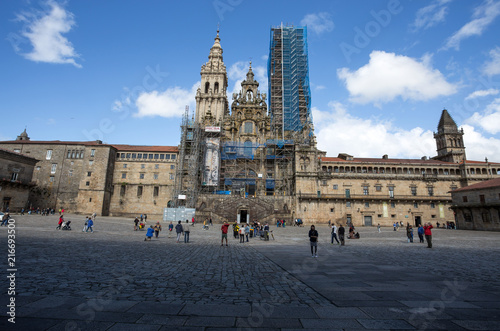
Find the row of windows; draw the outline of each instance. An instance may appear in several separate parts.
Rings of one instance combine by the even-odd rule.
[[[425,168],[416,168],[376,167],[368,167],[330,166],[322,166],[322,171],[330,173],[353,173],[392,174],[407,174],[411,175],[415,174],[420,175],[460,175],[460,169],[447,169]],[[490,174],[500,174],[500,169],[474,168],[466,169],[466,174],[481,174],[485,175]]]
[[[158,173],[154,173],[153,175],[153,179],[157,180],[159,178],[159,174]],[[139,175],[139,179],[145,179],[145,175],[147,174],[141,173]],[[121,179],[125,179],[127,178],[127,173],[122,173]],[[169,174],[169,179],[172,180],[175,178],[174,174]]]
[[[117,158],[122,159],[128,159],[149,160],[175,160],[177,155],[175,154],[170,154],[148,153],[117,153]]]
[[[127,187],[124,185],[123,184],[120,188],[120,196],[124,197],[127,191]],[[153,189],[153,197],[158,197],[159,195],[159,186],[154,186]],[[138,186],[137,189],[137,196],[140,197],[143,195],[143,186]]]
[[[159,164],[155,164],[154,167],[155,169],[159,169]],[[128,164],[124,163],[126,164],[123,164],[123,168],[128,168]],[[170,165],[170,169],[175,169],[175,165],[171,164],[173,165]],[[141,164],[141,169],[145,169],[145,164]]]
[[[434,196],[434,188],[430,186],[427,187],[427,192],[428,196]],[[389,195],[392,198],[394,198],[394,189],[393,185],[388,187]],[[416,196],[417,194],[417,187],[413,185],[410,189],[411,195]],[[369,187],[367,186],[363,186],[363,195],[369,195]],[[345,195],[348,199],[351,195],[351,189],[345,189]],[[381,191],[382,186],[375,186],[375,188],[377,192]],[[338,190],[338,185],[336,184],[332,186],[334,190]],[[453,186],[452,190],[457,188]]]
[[[346,203],[346,207],[349,208],[353,207],[352,206],[352,202],[351,201],[347,201]],[[369,208],[370,206],[370,202],[364,202],[364,206],[365,208]],[[396,204],[395,202],[391,202],[390,205],[391,208],[396,208]],[[413,205],[414,208],[419,208],[419,204],[418,202],[414,202]],[[435,208],[435,203],[433,202],[430,203],[430,208]],[[331,208],[331,212],[333,212],[333,208]]]
[[[66,158],[80,159],[84,157],[84,150],[68,150]],[[53,154],[53,150],[50,149],[46,151],[46,160],[51,160]],[[91,149],[90,157],[94,157],[95,155],[95,149]]]

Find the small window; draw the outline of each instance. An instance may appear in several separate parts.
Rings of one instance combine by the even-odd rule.
[[[67,158],[71,158],[71,150],[68,150],[67,154]]]
[[[392,186],[388,187],[389,191],[389,196],[390,198],[394,198],[394,188],[395,187]]]
[[[131,153],[126,153],[126,157],[128,160],[131,156]]]
[[[124,159],[126,154],[125,153],[121,153],[120,158]]]
[[[159,188],[158,186],[154,186],[153,192],[153,196],[156,197],[159,195]]]
[[[411,195],[416,196],[417,194],[417,187],[411,187]]]
[[[327,181],[326,180],[322,180],[322,185],[325,186],[327,185]]]
[[[136,153],[132,153],[132,159],[136,159],[137,155]]]
[[[170,154],[166,154],[165,157],[166,160],[168,160],[172,157],[171,156]]]
[[[120,189],[120,196],[125,196],[126,190],[126,186],[124,185],[122,185]]]
[[[14,149],[15,154],[16,153],[20,153],[21,150],[19,149]]]
[[[71,158],[75,158],[76,154],[77,153],[73,150],[71,154]]]
[[[468,202],[468,197],[467,196],[463,196],[462,199],[463,202]]]
[[[138,153],[137,155],[137,159],[142,159],[142,153]]]
[[[430,208],[435,208],[435,203],[431,202],[430,204]]]
[[[416,201],[414,204],[414,208],[418,208],[418,204]]]
[[[155,160],[159,159],[159,154],[154,154],[154,158]]]
[[[395,202],[391,202],[391,208],[396,208],[396,203]]]
[[[144,179],[145,175],[146,174],[142,173],[140,175],[140,179]]]
[[[51,174],[57,173],[56,172],[57,164],[52,164],[51,169]]]
[[[54,182],[55,181],[55,177],[54,176],[50,176],[49,181],[50,182]]]
[[[164,160],[165,156],[164,154],[160,154],[160,160]]]
[[[145,164],[141,164],[141,169],[144,169],[145,168]]]
[[[333,213],[334,212],[334,208],[330,208],[330,212]]]
[[[365,208],[369,208],[370,206],[369,202],[365,202],[364,206],[365,204]]]
[[[378,214],[377,216],[378,218],[382,218],[382,214]]]
[[[155,169],[159,169],[159,164],[155,164]]]
[[[89,161],[89,166],[92,166],[94,161],[92,160]]]
[[[350,198],[350,189],[345,189],[345,196],[346,198]]]
[[[158,173],[154,173],[153,177],[156,181],[159,177]]]
[[[143,190],[143,186],[138,186],[137,192],[137,196],[139,197],[142,196]]]
[[[18,178],[18,174],[17,172],[13,172],[11,176],[11,181],[16,181]]]
[[[369,195],[369,190],[368,186],[363,186],[363,195]]]
[[[171,157],[172,160],[176,159],[176,155],[174,154],[172,154]]]
[[[169,177],[171,181],[172,180],[174,179],[174,175],[172,174],[171,173]]]
[[[85,185],[88,186],[90,185],[90,182],[88,180]]]
[[[92,198],[89,198],[89,202],[92,202]]]
[[[46,155],[46,160],[50,160],[52,156],[52,150],[47,150]]]
[[[346,202],[346,207],[350,208],[351,206],[351,202],[349,201]]]
[[[42,168],[40,166],[35,166],[37,167],[34,169],[39,170]]]
[[[94,157],[95,155],[95,149],[91,149],[90,157]]]
[[[71,170],[73,169],[69,170],[68,175],[70,177],[74,176],[73,175],[73,170]]]
[[[171,169],[175,169],[175,165],[171,165],[170,168]]]
[[[122,174],[121,178],[124,179],[126,179],[126,173],[122,173]]]
[[[436,215],[431,215],[431,218],[436,218]]]
[[[123,168],[127,168],[127,164],[123,164]]]
[[[148,159],[153,159],[153,154],[149,154],[148,157]]]
[[[338,185],[336,184],[334,184],[333,187],[334,190],[338,190]]]
[[[87,172],[87,176],[89,176],[90,177],[92,173],[93,172],[88,171],[90,172]]]
[[[429,196],[433,196],[434,194],[433,187],[428,187],[428,194]]]
[[[376,185],[378,186],[375,186],[377,192],[380,192],[382,187],[380,185]]]
[[[396,218],[396,214],[391,214],[391,218]]]

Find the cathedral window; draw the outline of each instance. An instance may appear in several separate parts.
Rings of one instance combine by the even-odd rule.
[[[244,133],[248,133],[249,134],[253,133],[253,123],[251,122],[245,122],[244,125]]]
[[[208,93],[210,85],[209,81],[208,83],[207,81],[205,84],[205,93]]]
[[[215,82],[214,87],[214,93],[218,93],[219,91],[219,83],[217,82]]]

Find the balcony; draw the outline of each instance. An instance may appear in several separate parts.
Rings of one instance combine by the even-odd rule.
[[[298,195],[300,200],[351,200],[364,201],[368,200],[373,201],[425,201],[431,202],[440,201],[447,201],[451,202],[451,195],[435,195],[431,196],[425,195],[401,195],[395,194],[393,198],[387,195],[377,194],[378,195],[372,194],[367,195],[361,194],[352,194],[352,192],[348,198],[345,194],[306,194],[302,193]]]

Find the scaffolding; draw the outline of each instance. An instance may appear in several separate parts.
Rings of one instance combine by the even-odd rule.
[[[299,132],[307,124],[312,125],[311,100],[308,71],[307,28],[305,27],[282,26],[271,28],[270,49],[268,65],[269,107],[271,118],[271,126],[273,131],[282,139],[287,138],[287,131]]]

